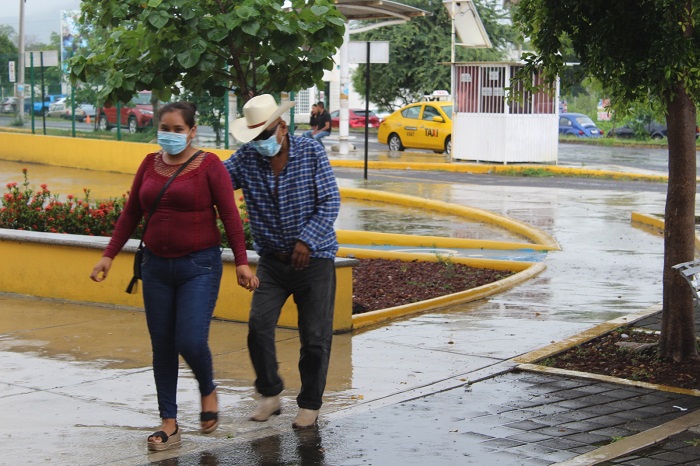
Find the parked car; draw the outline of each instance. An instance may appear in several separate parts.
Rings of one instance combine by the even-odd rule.
[[[576,113],[561,113],[559,119],[559,135],[582,137],[590,137],[595,138],[603,136],[603,131],[599,129],[593,121],[587,115]]]
[[[55,103],[50,105],[46,116],[50,117],[68,119],[72,119],[72,108],[71,104],[64,102]],[[86,117],[86,114],[79,104],[75,109],[75,120],[81,122],[85,121]],[[94,115],[94,109],[93,112]]]
[[[365,128],[365,123],[366,111],[363,109],[349,109],[349,128]],[[369,114],[369,127],[375,128],[379,127],[380,120],[370,109]],[[330,113],[331,119],[331,126],[335,128],[339,127],[340,118],[339,117],[339,110]]]
[[[56,103],[60,100],[65,98],[66,96],[62,94],[56,94],[52,95],[45,96],[45,99],[42,103],[40,96],[34,98],[33,107],[33,114],[38,115],[46,114],[49,110],[50,104]],[[25,96],[24,103],[24,110],[26,114],[30,113],[30,108],[32,105],[31,98]]]
[[[647,135],[653,139],[661,139],[667,136],[667,126],[655,121],[648,122],[650,123],[636,122],[631,122],[622,126],[613,128],[608,132],[608,136],[611,137],[625,138],[630,139],[636,137],[638,133]]]
[[[90,118],[94,118],[96,114],[96,110],[95,106],[91,104],[84,103],[79,105],[79,108],[82,110],[86,117],[89,116]]]
[[[388,144],[390,151],[402,151],[406,148],[429,149],[437,153],[451,153],[452,114],[453,104],[447,101],[435,101],[433,102],[417,102],[401,108],[390,115],[380,123],[378,134],[378,141],[383,144]]]
[[[5,97],[0,104],[0,110],[3,113],[14,113],[17,108],[17,97]]]
[[[120,125],[131,133],[134,133],[152,125],[152,121],[154,112],[151,100],[152,95],[150,91],[141,91],[128,103],[121,106],[120,115]],[[117,126],[117,105],[105,105],[98,109],[98,127],[102,130],[110,130]]]

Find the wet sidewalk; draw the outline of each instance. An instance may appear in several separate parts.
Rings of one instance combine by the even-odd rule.
[[[214,321],[211,337],[223,425],[211,437],[198,434],[199,403],[195,381],[183,366],[178,397],[184,445],[178,451],[148,454],[144,440],[158,422],[145,319],[140,310],[107,308],[0,295],[0,395],[2,464],[48,463],[52,464],[275,465],[448,465],[595,464],[578,455],[590,455],[609,444],[626,446],[637,434],[674,435],[657,453],[676,461],[645,463],[623,450],[614,464],[693,464],[695,419],[700,398],[590,379],[517,371],[513,358],[590,329],[596,324],[647,309],[661,300],[662,237],[630,226],[631,211],[662,212],[665,195],[657,190],[618,191],[614,189],[590,190],[567,187],[500,185],[471,183],[458,174],[421,180],[389,173],[366,182],[341,169],[338,184],[420,196],[490,210],[534,225],[553,235],[563,248],[544,259],[548,270],[523,285],[483,301],[458,306],[335,337],[326,396],[318,430],[296,432],[290,428],[296,409],[298,342],[296,332],[279,328],[277,335],[280,366],[286,385],[282,415],[262,425],[245,419],[256,402],[252,387],[253,374],[245,345],[245,325]],[[353,229],[377,230],[372,218],[353,218]],[[83,286],[77,278],[67,283]]]

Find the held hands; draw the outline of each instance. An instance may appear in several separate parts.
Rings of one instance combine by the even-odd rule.
[[[98,263],[94,267],[90,275],[90,279],[96,282],[100,282],[107,278],[110,269],[112,264],[112,259],[108,257],[102,257]]]
[[[298,240],[292,253],[291,258],[291,264],[295,270],[302,270],[308,266],[310,257],[311,251],[307,245],[303,241]]]
[[[238,284],[249,291],[255,290],[259,285],[259,279],[254,275],[252,271],[248,265],[242,265],[236,267],[236,272],[237,276]]]

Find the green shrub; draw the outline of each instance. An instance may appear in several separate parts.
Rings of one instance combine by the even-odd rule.
[[[46,184],[42,184],[40,190],[34,191],[29,187],[28,171],[25,167],[22,171],[24,178],[23,183],[19,184],[15,182],[6,184],[7,192],[3,195],[0,211],[0,228],[32,231],[87,235],[94,236],[106,236],[110,235],[126,202],[126,193],[120,198],[110,199],[106,202],[94,203],[90,200],[90,192],[88,188],[83,189],[83,199],[76,199],[71,193],[66,197],[66,201],[61,201],[58,195],[51,194]]]
[[[128,198],[128,192],[120,197],[97,203],[90,200],[90,189],[83,189],[83,199],[77,199],[72,194],[68,194],[65,201],[61,201],[58,195],[50,193],[47,184],[42,184],[39,190],[33,191],[30,186],[27,168],[22,170],[24,180],[21,184],[14,182],[6,184],[7,191],[0,201],[0,228],[30,231],[99,236],[111,236],[112,232]],[[246,207],[242,197],[239,200],[239,208],[248,249],[252,249],[252,237]],[[218,225],[222,235],[223,246],[228,247],[222,222],[218,219]],[[140,224],[131,238],[141,238],[144,226]]]

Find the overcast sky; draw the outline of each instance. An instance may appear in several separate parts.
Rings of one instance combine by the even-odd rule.
[[[63,10],[80,10],[80,0],[26,0],[24,5],[25,21],[25,37],[29,40],[35,40],[46,43],[49,41],[51,32],[60,32],[60,12]],[[19,31],[19,20],[20,2],[23,0],[0,0],[2,7],[0,10],[0,24],[12,26],[17,34]]]

